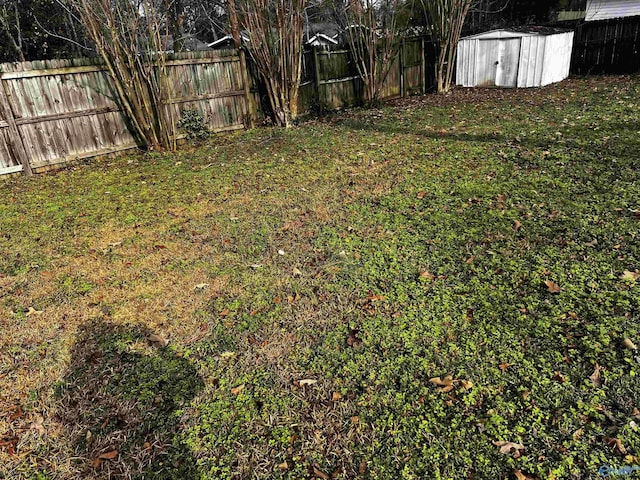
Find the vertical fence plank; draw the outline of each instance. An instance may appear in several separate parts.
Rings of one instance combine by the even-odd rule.
[[[405,75],[405,66],[404,51],[405,51],[404,47],[405,43],[404,38],[400,44],[398,55],[399,72],[400,94],[401,98],[406,96]]]
[[[420,41],[420,63],[421,79],[422,93],[425,94],[426,92],[426,76],[425,63],[426,65],[425,59],[426,55],[425,44],[425,38],[421,36]]]
[[[322,112],[324,108],[324,102],[322,98],[321,93],[322,87],[320,81],[320,69],[318,51],[318,47],[313,45],[312,49],[313,53],[313,61],[314,75],[315,87],[316,103],[320,112]]]
[[[243,48],[239,48],[239,54],[240,58],[238,67],[241,72],[243,87],[244,87],[248,118],[249,122],[249,127],[252,128],[257,120],[256,110],[250,88],[247,61],[245,52]]]
[[[17,163],[21,165],[25,175],[30,176],[33,174],[29,160],[23,142],[16,124],[15,119],[9,98],[5,89],[5,85],[0,76],[0,108],[3,113],[3,116],[8,125],[8,137],[11,151],[16,157]]]

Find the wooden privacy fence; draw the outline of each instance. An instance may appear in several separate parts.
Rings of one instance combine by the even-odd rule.
[[[117,100],[113,85],[103,64],[93,59],[77,59],[28,62],[0,65],[0,174],[20,171],[26,168],[37,169],[69,161],[137,147]],[[172,94],[166,107],[172,109],[174,118],[179,119],[184,109],[197,109],[203,112],[210,128],[216,132],[243,128],[248,118],[251,92],[241,52],[233,51],[214,52],[204,51],[172,55],[166,63]]]
[[[84,158],[116,152],[137,147],[121,109],[110,76],[102,63],[94,59],[73,59],[0,64],[0,174],[45,169],[49,166]],[[186,109],[201,110],[211,130],[217,132],[239,129],[251,124],[268,108],[261,92],[256,67],[246,60],[243,50],[189,52],[172,55],[167,59],[167,71],[173,96],[166,103],[176,121]],[[363,103],[363,86],[348,50],[327,52],[315,49],[304,53],[303,77],[301,86],[299,112],[304,112],[345,107]],[[382,93],[383,100],[428,91],[434,83],[435,46],[421,38],[405,40],[393,62]]]
[[[583,23],[576,28],[574,42],[571,67],[571,72],[577,74],[622,73],[634,73],[640,71],[640,16],[589,22]]]
[[[316,48],[304,53],[303,70],[299,110],[303,112],[327,109],[336,109],[361,104],[364,100],[363,83],[359,75],[350,51],[346,50],[328,51]],[[390,99],[429,91],[435,84],[435,56],[432,54],[434,50],[432,43],[421,38],[412,38],[405,41],[400,45],[398,54],[392,62],[382,90],[381,99]]]

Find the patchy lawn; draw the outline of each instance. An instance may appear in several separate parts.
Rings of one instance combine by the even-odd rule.
[[[352,110],[289,130],[261,129],[225,137],[173,154],[153,154],[100,161],[32,179],[0,178],[0,478],[333,479],[597,479],[600,468],[640,465],[640,386],[640,230],[640,77],[574,79],[557,86],[525,91],[457,90],[449,96],[413,98],[376,110]]]

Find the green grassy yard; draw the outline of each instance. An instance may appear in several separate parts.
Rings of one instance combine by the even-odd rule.
[[[455,90],[451,95],[411,98],[376,110],[353,110],[309,122],[291,130],[261,129],[215,138],[209,143],[170,154],[151,154],[98,161],[29,179],[14,176],[0,181],[0,479],[136,478],[171,479],[596,479],[602,466],[616,468],[640,466],[640,340],[640,77],[576,79],[536,90]]]

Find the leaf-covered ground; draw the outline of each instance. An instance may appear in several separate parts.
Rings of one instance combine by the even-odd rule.
[[[0,476],[9,479],[135,478],[198,479],[589,479],[614,470],[630,473],[640,464],[640,297],[640,77],[577,79],[534,91],[456,90],[451,95],[413,98],[380,109],[346,111],[290,130],[260,129],[225,137],[173,154],[154,154],[99,161],[31,179],[0,179]]]

